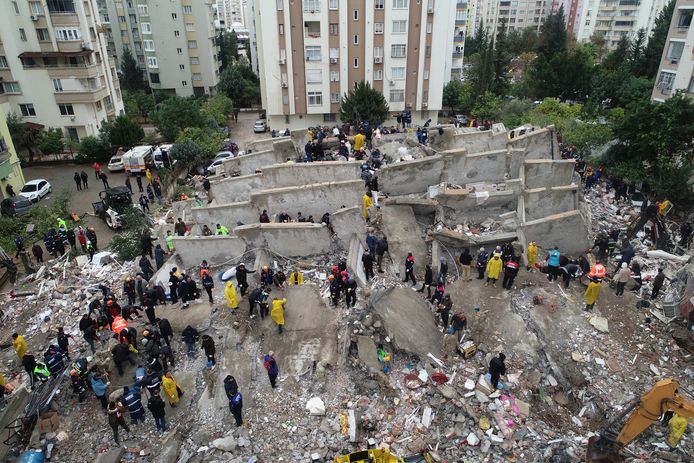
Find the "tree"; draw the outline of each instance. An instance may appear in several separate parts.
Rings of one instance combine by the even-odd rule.
[[[630,39],[626,36],[621,36],[616,48],[607,55],[602,63],[605,68],[612,71],[616,70],[628,63],[631,47],[632,45]]]
[[[111,157],[115,152],[115,151],[111,145],[101,137],[89,136],[81,138],[78,150],[78,160],[90,163],[96,161],[100,163],[108,162]]]
[[[491,85],[491,89],[496,95],[505,96],[508,90],[510,77],[509,70],[511,60],[511,56],[508,50],[508,44],[506,30],[506,21],[505,18],[500,21],[494,47],[494,52],[492,61],[493,73],[493,80]]]
[[[31,164],[36,154],[36,142],[39,131],[38,129],[31,128],[23,122],[21,118],[14,113],[10,113],[6,118],[6,120],[14,146],[18,151],[25,149],[29,152],[28,160]]]
[[[249,107],[259,102],[260,98],[260,92],[259,79],[253,72],[249,65],[241,60],[228,67],[220,74],[218,89],[226,94],[232,101],[235,107]]]
[[[589,44],[575,46],[571,51],[565,50],[555,54],[549,60],[542,54],[537,57],[534,68],[530,71],[529,76],[534,95],[539,98],[552,97],[557,97],[584,101],[590,92],[591,79],[594,72],[593,53]]]
[[[173,159],[184,168],[191,168],[200,163],[203,159],[203,152],[199,145],[190,140],[185,140],[174,144],[169,151],[170,158]]]
[[[224,137],[222,132],[215,128],[207,128],[189,127],[180,132],[175,142],[179,144],[189,141],[194,143],[198,146],[200,153],[200,158],[212,158],[219,150],[223,143]]]
[[[467,57],[480,52],[480,43],[485,42],[487,37],[486,30],[484,26],[484,21],[480,20],[478,27],[472,37],[467,38],[464,49],[464,56]]]
[[[372,88],[370,84],[366,81],[362,81],[357,83],[355,87],[342,97],[340,109],[340,118],[343,122],[347,122],[356,126],[361,122],[368,121],[371,127],[377,127],[387,118],[389,110],[388,105],[383,95],[378,91]]]
[[[461,95],[464,90],[464,86],[462,82],[458,80],[451,80],[444,86],[443,90],[442,103],[443,107],[448,107],[452,113],[455,107],[457,107],[459,103]]]
[[[219,47],[220,71],[223,71],[238,59],[238,40],[235,31],[227,32],[229,31],[221,31],[217,37],[217,44]]]
[[[639,69],[643,67],[644,47],[646,40],[646,30],[642,28],[638,30],[638,31],[631,44],[628,60],[630,66],[630,70],[633,71]]]
[[[58,154],[62,152],[65,145],[63,137],[63,131],[59,128],[50,128],[46,130],[39,132],[37,139],[37,146],[44,155]]]
[[[508,129],[512,129],[528,122],[528,116],[532,108],[532,104],[529,100],[523,99],[513,99],[505,102],[501,105],[497,119],[498,121],[503,123]]]
[[[538,35],[535,27],[527,27],[523,29],[515,29],[507,33],[507,50],[510,55],[515,57],[524,53],[535,52],[538,44]]]
[[[567,35],[563,5],[559,7],[556,13],[551,13],[545,20],[538,41],[538,53],[542,55],[549,61],[556,54],[565,51],[567,47]]]
[[[216,124],[220,126],[226,126],[228,117],[233,111],[233,105],[232,100],[225,95],[220,93],[204,102],[202,106],[202,110],[206,118],[215,120]]]
[[[129,48],[124,46],[121,61],[121,69],[120,84],[122,89],[131,91],[144,90],[147,86],[144,80],[142,71],[138,65]]]
[[[500,113],[502,101],[500,97],[491,92],[487,91],[478,97],[475,105],[471,113],[472,116],[479,119],[489,119],[496,120]]]
[[[607,46],[605,35],[598,33],[593,33],[589,39],[589,43],[593,46],[594,56],[598,62],[602,62],[606,55],[608,51]]]
[[[675,6],[675,0],[671,0],[663,9],[656,18],[651,35],[644,50],[642,64],[639,68],[635,71],[637,75],[646,77],[652,79],[656,76],[661,60]]]
[[[159,110],[154,113],[152,118],[155,125],[163,137],[170,141],[175,140],[180,132],[185,128],[190,127],[204,127],[206,123],[197,101],[192,98],[185,98],[176,96],[169,99],[162,104]]]
[[[106,138],[110,144],[116,147],[121,147],[126,151],[130,149],[144,138],[144,131],[140,125],[132,119],[125,115],[119,115],[114,120],[102,123],[102,128],[106,134]]]

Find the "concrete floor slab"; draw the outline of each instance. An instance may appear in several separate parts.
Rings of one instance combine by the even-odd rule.
[[[415,274],[419,276],[424,274],[425,265],[429,260],[427,245],[422,236],[422,233],[417,223],[412,207],[407,205],[389,205],[382,208],[382,229],[388,238],[389,244],[389,250],[395,266],[400,275],[404,277],[404,262],[408,252],[412,252],[415,259]]]

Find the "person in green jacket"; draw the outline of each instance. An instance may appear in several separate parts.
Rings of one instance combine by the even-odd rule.
[[[229,235],[229,231],[228,228],[219,224],[217,224],[216,227],[216,234],[219,235]]]
[[[67,230],[67,224],[65,220],[59,217],[57,220],[58,229]]]
[[[170,253],[174,251],[174,249],[173,236],[171,231],[167,231],[167,234],[165,240],[167,247],[167,248]]]

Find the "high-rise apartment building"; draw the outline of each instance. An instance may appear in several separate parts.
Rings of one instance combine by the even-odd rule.
[[[240,26],[246,26],[246,0],[216,0],[216,6],[218,17],[217,19],[219,28],[224,29],[231,29],[233,25]]]
[[[694,48],[694,26],[692,22],[694,14],[694,0],[677,0],[671,21],[652,96],[652,100],[661,102],[670,97],[674,91],[682,89],[686,91],[689,96],[694,98],[694,61],[691,57],[691,52]]]
[[[500,25],[505,23],[507,31],[519,30],[531,27],[539,31],[545,19],[551,12],[552,0],[478,0],[476,7],[476,16],[474,20],[475,24],[474,31],[478,29],[480,22],[483,22],[484,27],[490,37],[496,37]]]
[[[0,103],[5,114],[14,113],[21,116],[24,121],[62,129],[66,136],[76,141],[85,136],[97,134],[101,122],[122,112],[123,105],[114,62],[107,54],[106,43],[95,0],[47,0],[41,1],[9,0],[4,2],[0,22]]]
[[[667,4],[669,0],[583,0],[581,19],[577,24],[576,37],[579,41],[588,41],[593,34],[599,34],[605,37],[608,48],[614,49],[622,36],[633,38],[640,29],[645,29],[647,38],[654,26],[655,20],[662,9]]]
[[[109,54],[120,62],[125,48],[129,48],[143,70],[151,88],[183,96],[211,94],[215,92],[219,77],[218,49],[216,39],[214,0],[96,0],[105,30]]]
[[[431,118],[435,120],[441,105],[443,85],[450,79],[456,2],[448,0],[263,0],[254,3],[255,31],[258,49],[262,99],[271,129],[296,128],[336,122],[342,96],[359,81],[367,81],[385,96],[392,114],[406,110],[411,111],[413,125]]]
[[[456,1],[455,24],[453,39],[452,66],[451,69],[451,79],[461,79],[463,72],[463,58],[465,42],[466,38],[469,34],[468,29],[468,25],[469,5],[468,0],[463,0],[461,1]],[[472,2],[476,2],[478,0],[469,0]]]

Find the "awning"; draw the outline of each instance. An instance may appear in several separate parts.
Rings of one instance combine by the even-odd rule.
[[[17,57],[22,58],[59,58],[80,57],[90,56],[93,52],[93,50],[89,49],[79,51],[75,52],[23,52]]]

